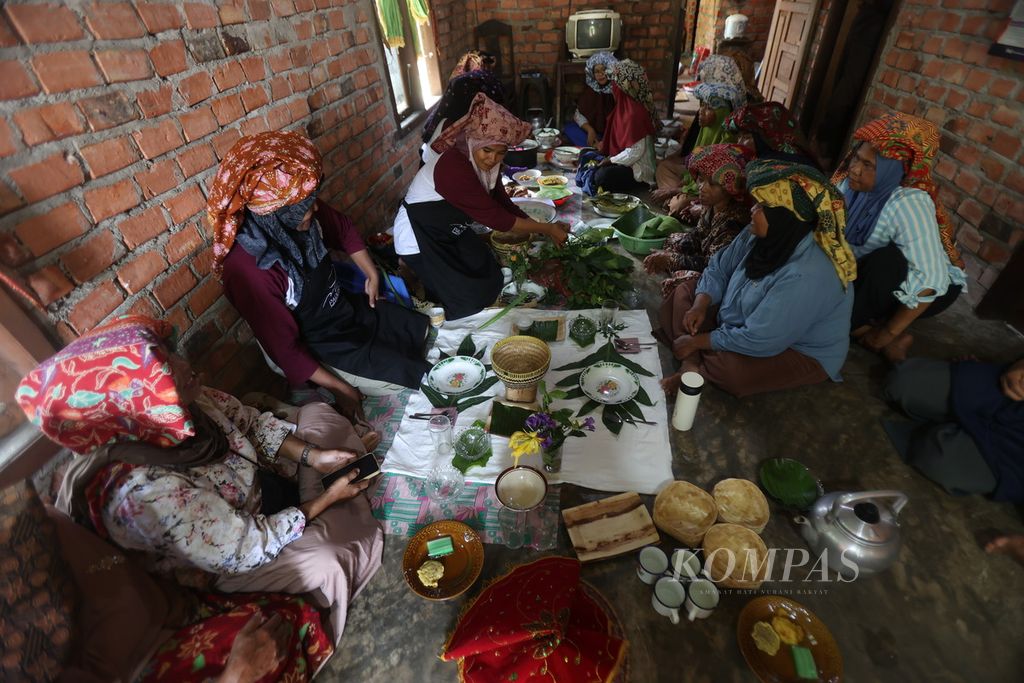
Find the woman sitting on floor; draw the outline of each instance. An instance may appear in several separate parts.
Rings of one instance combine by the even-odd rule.
[[[698,179],[700,203],[704,208],[695,230],[671,234],[667,239],[663,249],[655,250],[644,259],[643,266],[648,273],[670,273],[669,277],[662,282],[662,295],[667,298],[676,286],[686,280],[698,278],[713,255],[730,244],[748,223],[750,218],[749,199],[745,189],[744,168],[752,156],[752,150],[736,145],[717,144],[706,146],[691,156],[688,164],[689,172]]]
[[[530,126],[479,92],[465,116],[448,127],[431,146],[440,156],[422,167],[413,180],[395,224],[396,251],[421,280],[429,296],[444,307],[447,319],[457,319],[477,313],[497,299],[503,284],[500,268],[489,246],[475,232],[489,229],[546,235],[560,246],[567,239],[568,225],[543,223],[530,219],[509,198],[500,179],[500,167],[508,147],[519,144],[530,132]]]
[[[621,60],[611,70],[612,90],[615,104],[607,119],[605,134],[598,149],[604,157],[594,175],[593,187],[609,192],[636,192],[655,182],[655,159],[654,140],[657,124],[652,98],[646,73],[640,65],[631,60]]]
[[[724,125],[725,130],[736,137],[736,143],[755,150],[757,159],[779,159],[811,166],[820,170],[820,166],[787,108],[776,102],[764,102],[755,104],[746,104],[729,115],[726,119]]]
[[[586,86],[577,101],[577,105],[572,121],[566,124],[562,131],[572,145],[583,147],[596,147],[603,137],[607,118],[615,106],[610,72],[619,61],[609,52],[599,52],[590,56],[586,62],[585,73]]]
[[[886,396],[914,421],[904,425],[886,425],[902,458],[909,464],[950,493],[991,495],[994,500],[1024,504],[1024,359],[1011,365],[965,361],[951,363],[923,358],[912,358],[896,366],[886,384]]]
[[[746,86],[739,67],[733,58],[725,55],[712,55],[703,61],[698,69],[699,84],[726,86],[725,89],[701,89],[700,93],[705,99],[694,93],[700,105],[696,117],[683,137],[679,150],[657,163],[656,174],[657,189],[652,195],[653,199],[665,202],[666,209],[671,200],[679,194],[685,177],[688,181],[686,158],[706,145],[735,142],[735,137],[724,128],[724,121],[731,112],[746,101]],[[714,106],[708,101],[710,91],[718,93]]]
[[[505,96],[503,85],[490,70],[479,69],[455,76],[449,82],[441,98],[428,117],[422,135],[424,143],[421,149],[421,157],[424,164],[440,156],[431,146],[445,128],[465,116],[477,93],[483,93],[496,103],[504,106]]]
[[[751,226],[712,258],[699,281],[690,279],[677,286],[661,307],[659,339],[671,347],[675,357],[682,362],[681,371],[695,371],[724,390],[738,397],[823,382],[828,378],[837,381],[849,347],[848,317],[853,303],[853,289],[847,285],[855,278],[855,262],[843,236],[844,216],[842,200],[826,178],[812,168],[779,161],[753,161],[747,167],[747,187],[755,202]],[[679,373],[662,381],[666,393],[673,396],[679,385]]]
[[[379,394],[417,386],[430,365],[423,358],[429,318],[395,304],[378,300],[379,274],[352,221],[315,198],[323,174],[320,154],[308,138],[293,132],[269,132],[241,138],[226,155],[215,176],[208,202],[209,219],[215,235],[214,270],[223,279],[225,296],[248,322],[261,346],[293,386],[309,381],[331,390],[345,416],[361,419],[360,391]],[[344,250],[366,276],[365,295],[342,291],[328,248]]]
[[[325,491],[319,479],[365,452],[364,446],[352,425],[325,403],[302,406],[297,428],[246,406],[230,395],[200,385],[196,373],[166,346],[170,325],[141,316],[119,319],[75,341],[28,375],[15,394],[26,415],[48,436],[78,454],[68,467],[57,500],[57,507],[123,549],[142,552],[152,571],[223,592],[279,592],[306,595],[322,609],[329,609],[333,641],[340,642],[348,604],[380,567],[383,535],[362,492],[369,482],[351,483],[355,474],[342,476]]]
[[[857,144],[832,178],[844,195],[847,207],[846,237],[859,261],[851,326],[852,335],[864,345],[894,361],[904,360],[914,338],[906,331],[915,319],[934,316],[949,307],[966,287],[966,273],[953,237],[954,228],[938,197],[938,190],[931,176],[931,167],[940,142],[937,126],[923,119],[894,112],[861,127],[853,134]]]

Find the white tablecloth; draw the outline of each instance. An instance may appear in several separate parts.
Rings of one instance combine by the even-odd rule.
[[[565,443],[561,473],[548,475],[552,482],[566,482],[604,491],[633,491],[652,494],[673,478],[667,414],[660,384],[660,364],[656,347],[647,347],[629,358],[655,374],[651,377],[640,376],[641,384],[655,405],[643,408],[646,419],[656,421],[656,425],[623,425],[618,437],[606,429],[600,420],[600,408],[592,413],[597,422],[597,430],[583,438],[568,438]],[[567,315],[567,324],[580,313],[596,319],[598,310],[558,311],[534,309],[516,309],[482,331],[475,329],[498,311],[491,309],[457,321],[447,321],[441,329],[428,358],[435,362],[441,349],[453,354],[466,335],[471,334],[477,348],[486,345],[489,350],[483,362],[490,363],[489,351],[492,344],[510,335],[513,322],[524,316],[534,318]],[[433,464],[433,453],[426,420],[402,419],[399,430],[382,466],[382,471],[425,478]],[[486,466],[469,468],[466,477],[469,482],[493,483],[500,472],[512,464],[507,438],[491,436],[493,454]],[[594,345],[582,349],[570,339],[550,343],[552,354],[551,369],[580,359],[596,350],[603,339],[600,335]],[[617,321],[628,325],[620,334],[624,337],[639,337],[641,342],[653,342],[648,314],[645,310],[620,311]],[[492,401],[470,407],[458,416],[455,432],[470,426],[476,419],[487,420]],[[432,407],[425,395],[419,391],[411,396],[406,408],[406,415],[430,412]],[[550,369],[545,380],[550,391],[563,376],[580,370],[558,372]],[[566,406],[578,409],[587,399],[555,402],[554,408]],[[504,396],[504,385],[499,382],[487,392],[495,396]],[[522,462],[540,466],[539,456]]]

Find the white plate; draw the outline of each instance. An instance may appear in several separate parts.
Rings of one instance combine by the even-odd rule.
[[[637,395],[640,385],[638,376],[630,369],[620,364],[602,361],[587,367],[581,374],[579,383],[583,393],[591,399],[599,403],[614,405],[624,403],[632,399]]]
[[[614,218],[597,218],[589,220],[586,224],[591,228],[600,229],[611,228],[616,219]]]
[[[547,200],[524,198],[513,198],[512,200],[530,219],[540,222],[545,222],[549,223],[555,220],[557,212],[551,200]]]
[[[427,385],[434,390],[447,395],[459,395],[473,390],[483,382],[486,371],[484,365],[478,359],[468,356],[453,356],[440,361],[434,365],[427,375]]]
[[[613,196],[618,199],[625,198],[629,198],[633,200],[632,206],[618,214],[614,212],[601,209],[596,202],[592,202],[592,207],[597,214],[606,217],[616,219],[640,205],[641,201],[638,197],[632,195],[619,193],[613,193]]]

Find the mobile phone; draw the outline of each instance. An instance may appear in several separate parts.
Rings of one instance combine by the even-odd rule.
[[[359,474],[353,479],[351,483],[356,483],[376,476],[380,474],[380,469],[376,459],[375,454],[371,452],[362,456],[350,463],[335,471],[323,476],[321,480],[325,490],[328,488],[339,478],[346,475],[354,470],[358,470]]]

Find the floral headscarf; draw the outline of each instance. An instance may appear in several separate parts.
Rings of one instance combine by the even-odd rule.
[[[733,133],[745,132],[758,136],[774,151],[814,158],[803,143],[795,121],[786,107],[776,101],[744,105],[732,113],[725,121],[726,129]]]
[[[504,88],[500,81],[492,72],[484,70],[476,70],[458,76],[450,80],[438,104],[429,115],[423,130],[423,141],[428,141],[432,138],[437,126],[443,120],[454,122],[466,114],[476,94],[481,92],[497,103],[503,105],[505,100]]]
[[[173,379],[164,341],[173,332],[170,324],[141,316],[130,316],[97,328],[73,342],[30,372],[19,384],[15,398],[26,415],[47,437],[78,454],[86,454],[109,442],[140,441],[163,447],[173,446],[196,433],[191,414],[181,401]]]
[[[466,115],[445,129],[432,145],[433,150],[440,154],[445,152],[459,144],[460,140],[478,140],[493,144],[502,144],[510,147],[517,145],[527,138],[532,130],[530,124],[516,117],[502,106],[492,100],[483,93],[477,93],[474,98]]]
[[[732,85],[717,83],[700,83],[694,90],[694,94],[700,102],[706,103],[714,109],[726,108],[733,111],[742,106],[746,102],[745,90]]]
[[[491,71],[495,64],[495,57],[489,53],[479,50],[469,50],[462,55],[457,62],[450,75],[449,81],[465,74],[475,71],[482,70]]]
[[[785,208],[802,221],[815,223],[814,238],[832,262],[838,276],[844,287],[856,278],[856,260],[844,236],[846,221],[844,202],[841,194],[824,175],[812,167],[787,161],[767,159],[757,159],[746,166],[748,192],[761,206]]]
[[[604,94],[611,94],[612,90],[612,85],[611,74],[615,65],[618,63],[618,59],[610,52],[602,51],[594,54],[589,57],[586,63],[585,70],[585,79],[588,86],[596,92]],[[597,81],[594,72],[598,65],[603,65],[605,68],[606,76],[608,77],[604,86],[600,85]]]
[[[319,151],[307,137],[294,132],[280,131],[241,137],[229,151],[220,164],[209,194],[207,206],[208,219],[214,234],[214,272],[220,276],[223,262],[234,244],[236,235],[243,222],[246,208],[255,215],[265,215],[306,199],[318,188],[322,174],[322,161]]]
[[[710,56],[703,60],[698,68],[697,78],[701,83],[729,85],[743,92],[747,89],[741,70],[735,60],[730,56],[717,54]]]
[[[515,146],[522,142],[532,131],[530,124],[517,118],[507,110],[482,93],[478,93],[474,98],[467,114],[444,130],[431,146],[435,152],[442,154],[455,146],[466,154],[483,186],[487,191],[491,191],[495,186],[500,169],[500,164],[487,172],[478,167],[472,153],[477,149],[491,145]]]
[[[653,123],[658,120],[654,107],[652,96],[647,75],[643,68],[633,60],[626,59],[616,63],[609,74],[611,80],[629,97],[643,105],[650,115]]]
[[[928,193],[934,203],[941,241],[951,263],[963,269],[964,264],[954,239],[955,230],[949,217],[938,196],[938,189],[931,175],[931,170],[939,145],[939,132],[937,127],[929,121],[899,112],[892,112],[859,128],[854,134],[854,139],[870,143],[882,157],[901,161],[905,167],[901,186],[920,189]],[[848,170],[854,151],[850,151],[831,180],[837,185],[848,176]]]
[[[753,156],[753,150],[734,144],[714,144],[705,146],[690,156],[687,164],[690,174],[694,177],[701,175],[720,185],[737,201],[742,201],[746,198],[744,169]]]

